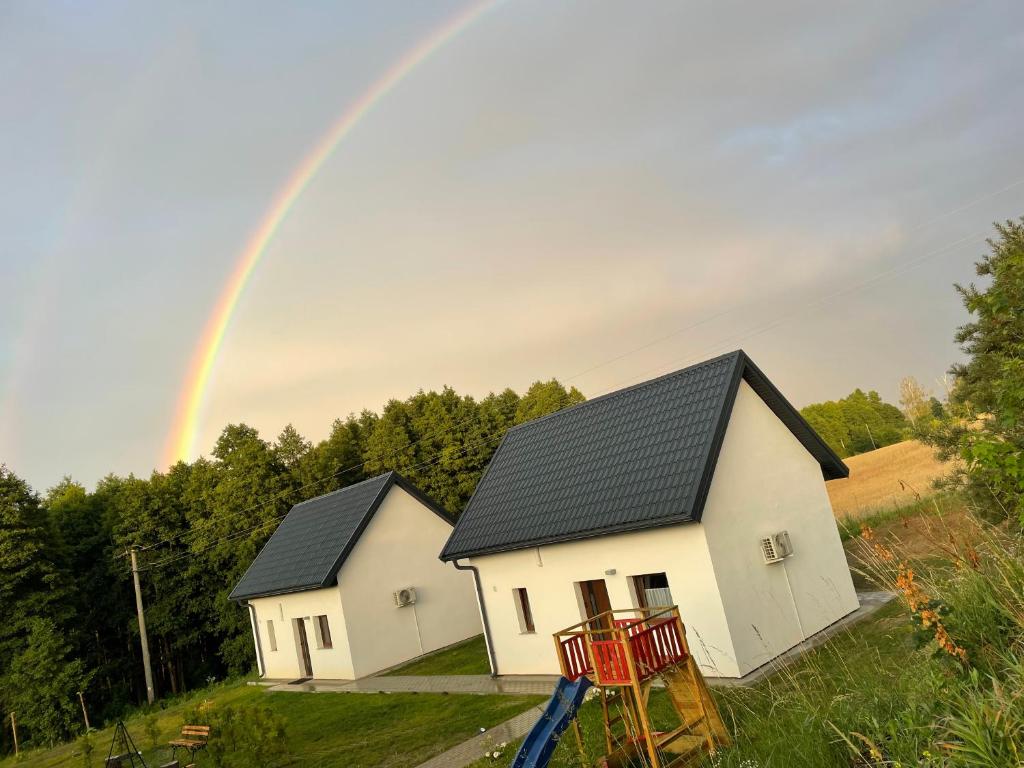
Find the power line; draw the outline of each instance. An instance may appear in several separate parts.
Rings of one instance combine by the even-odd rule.
[[[968,235],[931,251],[917,258],[893,267],[855,284],[821,297],[791,312],[785,313],[763,324],[758,325],[741,334],[722,341],[697,356],[658,365],[613,385],[611,391],[644,379],[659,371],[663,371],[667,367],[671,369],[695,360],[700,360],[725,346],[732,347],[740,342],[771,330],[789,320],[835,299],[842,297],[889,278],[905,273],[944,252],[985,235],[985,231]]]
[[[986,231],[965,237],[934,250],[918,258],[883,271],[859,283],[815,300],[794,312],[788,313],[731,341],[723,341],[716,345],[719,350],[724,343],[735,343],[771,330],[787,320],[835,298],[841,297],[891,276],[915,267],[936,255],[969,240],[985,236]],[[563,379],[567,383],[688,331],[737,311],[738,306],[718,312],[682,327],[654,340],[633,348]],[[366,468],[368,462],[364,460],[298,487],[287,489],[264,501],[238,512],[243,515],[306,490],[322,485],[345,474]],[[915,226],[909,232],[917,232],[935,223],[1024,184],[1023,177],[1000,189],[971,201]],[[472,417],[454,425],[427,434],[387,454],[383,459],[389,459],[429,439],[448,434],[473,422]],[[191,535],[197,535],[202,532],[190,529],[138,549],[146,551]],[[609,391],[614,391],[626,383],[614,384]],[[639,374],[641,381],[653,368]],[[635,375],[630,377],[629,384],[638,379]],[[662,370],[667,364],[661,364],[657,369]],[[672,367],[681,363],[675,362],[667,365]],[[282,515],[275,519],[284,519]]]
[[[255,511],[275,502],[283,501],[291,495],[325,483],[347,473],[366,468],[369,461],[364,460],[348,467],[344,467],[320,478],[292,488],[287,488],[281,493],[245,509],[239,510],[238,514],[243,515]],[[473,419],[467,419],[447,428],[435,430],[405,444],[381,458],[386,459],[391,459],[426,440],[446,434],[450,434],[460,427],[467,426],[473,423]],[[191,528],[160,541],[137,549],[142,552],[170,543],[187,536],[198,536],[204,531]],[[283,519],[285,515],[281,515],[278,519]]]
[[[706,351],[682,361],[678,360],[667,364],[672,369],[706,357],[721,349],[722,345],[731,345],[768,331],[797,316],[835,299],[857,291],[888,278],[901,274],[923,264],[928,260],[963,243],[984,236],[983,232],[965,236],[912,260],[886,270],[860,282],[819,298],[795,311],[783,314],[740,335],[719,343]],[[249,528],[234,532],[216,540],[201,549],[173,556],[149,565],[144,570],[154,569],[184,559],[193,557],[221,544],[254,532],[280,521],[285,517],[286,513]],[[466,445],[455,454],[446,456],[440,455],[433,459],[404,468],[408,471],[436,464],[446,458],[452,458],[464,455],[473,447],[496,441],[506,430],[500,430],[489,434],[484,440]],[[600,394],[607,394],[635,382],[635,375],[628,381],[622,381],[613,385],[608,391]],[[639,380],[644,380],[657,370],[665,368],[666,364],[662,364],[656,369],[649,369],[639,374]],[[271,499],[250,509],[256,509],[277,499]],[[397,453],[426,438],[421,439],[393,453]],[[317,481],[306,485],[314,485],[322,481]],[[193,530],[195,536],[202,532]]]
[[[151,570],[176,561],[196,556],[223,543],[236,539],[278,522],[289,513],[285,513],[250,528],[236,531],[215,540],[198,550],[190,550],[152,563],[140,570]],[[507,430],[501,430],[490,433],[485,439],[466,445],[453,456],[440,455],[431,460],[421,462],[403,469],[403,471],[415,470],[436,464],[447,458],[462,456],[469,452],[472,448],[495,442],[502,437]],[[196,530],[197,534],[202,532]]]
[[[680,334],[737,311],[738,307],[731,307],[671,332],[652,341],[629,350],[617,356],[596,364],[565,379],[565,381],[570,381],[661,343]],[[908,230],[908,234],[916,233],[930,226],[951,216],[964,211],[976,205],[1020,186],[1024,185],[1024,177],[1004,187],[916,225]]]

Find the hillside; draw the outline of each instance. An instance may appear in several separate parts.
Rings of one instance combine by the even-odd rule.
[[[826,484],[836,518],[857,518],[880,510],[907,506],[917,500],[917,493],[924,497],[934,493],[932,481],[949,473],[952,466],[935,458],[933,449],[915,440],[908,440],[844,459],[850,470],[850,478],[830,481]]]

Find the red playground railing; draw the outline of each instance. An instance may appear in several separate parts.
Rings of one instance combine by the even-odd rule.
[[[630,685],[634,682],[641,682],[669,667],[685,662],[689,655],[685,637],[685,630],[675,607],[606,612],[557,633],[555,639],[563,675],[573,681],[586,674],[598,685]],[[633,618],[615,618],[614,613],[633,613]]]
[[[593,671],[586,648],[586,645],[583,634],[571,636],[559,642],[560,658],[564,676],[573,681],[584,675]]]

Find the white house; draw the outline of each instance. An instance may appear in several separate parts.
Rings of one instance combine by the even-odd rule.
[[[677,603],[696,659],[708,676],[741,677],[859,607],[823,481],[848,475],[848,469],[741,350],[578,405],[509,430],[441,554],[442,559],[473,567],[494,674],[558,673],[559,663],[551,633],[607,610]]]
[[[352,679],[363,677],[479,634],[481,627],[472,575],[446,567],[436,556],[452,530],[452,522],[445,511],[397,473],[391,472],[293,506],[229,597],[248,606],[261,677],[292,680],[297,678]]]

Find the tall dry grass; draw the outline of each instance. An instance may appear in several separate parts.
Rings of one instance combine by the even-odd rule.
[[[878,588],[893,590],[899,597],[873,616],[849,628],[794,663],[777,666],[773,674],[755,686],[712,690],[734,743],[703,763],[714,768],[838,767],[877,768],[1011,768],[1024,764],[1024,543],[1013,529],[988,524],[973,514],[955,497],[919,501],[915,517],[896,516],[883,527],[864,526],[850,545],[858,574]],[[603,750],[599,708],[589,703],[580,711],[588,759],[581,760],[570,737],[559,748],[551,765],[561,768],[592,766]],[[658,721],[672,714],[664,695],[656,692],[650,701]],[[478,765],[508,765],[515,750],[511,748],[499,759]]]
[[[721,695],[721,705],[730,713],[736,745],[710,762],[717,767],[756,768],[779,765],[836,766],[901,766],[1010,768],[1024,764],[1024,548],[1016,531],[987,524],[974,515],[939,513],[926,516],[911,540],[903,540],[899,524],[884,535],[866,525],[855,546],[857,569],[875,584],[896,592],[899,599],[868,625],[856,627],[751,691],[728,691]]]

